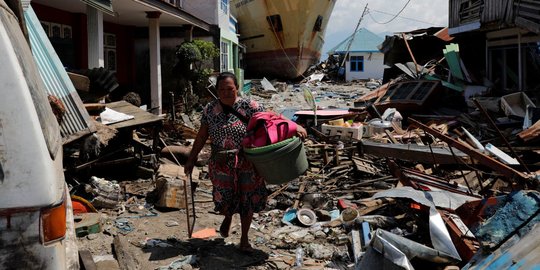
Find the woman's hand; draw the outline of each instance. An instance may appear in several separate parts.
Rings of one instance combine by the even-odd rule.
[[[303,139],[305,139],[307,137],[307,133],[306,128],[305,130],[302,126],[298,125],[297,126],[297,136]]]
[[[209,136],[208,129],[208,125],[206,124],[202,124],[200,128],[192,148],[190,152],[190,154],[186,163],[184,166],[184,172],[188,178],[191,174],[196,162],[197,162],[199,153],[204,146],[206,141]]]
[[[189,177],[192,173],[195,163],[191,158],[188,158],[188,159],[185,165],[184,166],[184,171],[185,175]]]

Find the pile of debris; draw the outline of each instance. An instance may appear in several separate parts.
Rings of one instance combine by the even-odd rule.
[[[125,102],[87,106],[91,115],[95,110],[103,121],[105,107],[133,116],[105,126],[97,124],[97,133],[65,145],[65,159],[67,180],[71,187],[77,222],[76,227],[81,246],[100,246],[92,248],[88,263],[105,253],[112,254],[111,243],[115,246],[116,259],[122,267],[169,267],[164,269],[227,267],[248,267],[252,269],[324,268],[335,269],[380,269],[393,268],[414,269],[477,268],[488,265],[506,268],[519,264],[534,266],[538,264],[540,222],[539,163],[540,122],[535,99],[524,92],[508,93],[499,96],[488,85],[476,85],[461,62],[456,45],[447,44],[443,59],[424,66],[412,63],[394,65],[402,73],[383,85],[377,81],[337,84],[315,73],[297,85],[265,80],[246,81],[244,94],[304,125],[311,136],[304,141],[310,168],[304,176],[282,185],[270,185],[267,209],[254,217],[250,241],[257,252],[248,256],[233,247],[239,235],[238,224],[233,223],[230,243],[218,237],[215,228],[221,218],[212,210],[212,189],[206,165],[210,149],[204,148],[197,164],[199,169],[189,180],[182,168],[197,132],[199,114],[176,114],[168,120],[155,116]],[[172,255],[156,260],[141,261],[144,256],[167,253]]]
[[[431,40],[443,44],[443,56],[421,66],[416,63],[392,63],[396,68],[396,76],[387,83],[368,93],[365,83],[342,100],[355,100],[354,107],[336,114],[319,106],[311,113],[295,110],[294,119],[310,128],[310,138],[305,144],[311,166],[307,174],[283,186],[272,186],[268,204],[270,210],[255,219],[257,231],[262,232],[259,247],[270,246],[272,261],[284,268],[299,266],[326,267],[340,269],[355,267],[370,269],[402,268],[411,269],[457,267],[471,270],[486,265],[508,268],[516,264],[534,266],[540,263],[534,254],[538,252],[540,211],[538,186],[540,179],[539,154],[540,124],[534,92],[531,99],[526,92],[508,92],[498,90],[489,82],[480,85],[462,62],[457,44]],[[267,96],[259,96],[261,102],[275,103],[275,99],[301,94],[296,88],[307,88],[321,102],[324,75],[315,74],[301,83]],[[413,53],[403,44],[404,55]],[[391,57],[396,61],[403,58],[400,54]],[[406,43],[407,38],[393,37]],[[337,94],[329,99],[341,99]],[[399,44],[394,40],[389,46]],[[357,99],[352,96],[365,94]],[[297,103],[296,108],[306,107]]]

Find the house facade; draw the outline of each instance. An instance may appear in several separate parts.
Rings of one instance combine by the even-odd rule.
[[[379,79],[383,78],[384,68],[385,70],[384,59],[384,54],[376,47],[383,42],[383,38],[378,36],[365,28],[360,29],[354,34],[350,36],[328,52],[329,55],[336,55],[345,56],[345,77],[346,81],[371,79]]]
[[[476,75],[489,79],[498,89],[523,91],[537,89],[540,85],[540,79],[538,75],[540,71],[540,2],[536,1],[502,0],[449,0],[449,7],[450,11],[449,18],[449,34],[458,37],[465,37],[467,44],[460,45],[461,53],[468,54],[473,61],[469,61],[471,65],[477,65],[469,70],[482,70]]]
[[[185,1],[183,8],[188,12],[195,15],[205,21],[212,25],[217,26],[216,34],[214,37],[214,43],[220,50],[220,55],[219,60],[216,64],[214,69],[221,72],[226,71],[235,73],[240,78],[242,72],[239,65],[239,51],[238,26],[237,19],[230,13],[230,0],[200,0],[198,1]]]
[[[164,67],[173,65],[175,47],[185,40],[190,40],[198,36],[212,36],[212,25],[184,10],[182,0],[31,0],[31,5],[39,19],[52,44],[66,68],[73,70],[79,70],[103,67],[116,72],[116,76],[120,85],[129,91],[138,92],[153,113],[161,113],[163,106],[163,92],[168,80],[163,81],[163,76],[173,76],[172,71]],[[167,55],[161,54],[168,51]]]

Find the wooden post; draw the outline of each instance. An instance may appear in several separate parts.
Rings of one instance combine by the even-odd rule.
[[[413,53],[410,47],[406,38],[406,36],[403,32],[402,34],[402,37],[408,50],[413,61],[415,65],[416,74],[418,75],[419,73],[418,65]]]

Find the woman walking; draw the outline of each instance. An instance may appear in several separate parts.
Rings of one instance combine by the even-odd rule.
[[[241,148],[241,144],[246,132],[247,123],[253,114],[265,110],[255,102],[244,99],[238,97],[238,84],[235,75],[225,71],[217,77],[217,90],[219,99],[210,103],[205,107],[201,121],[201,126],[185,167],[185,175],[190,175],[199,154],[207,139],[211,138],[211,156],[209,162],[209,176],[213,185],[213,198],[216,211],[225,216],[219,230],[222,237],[228,236],[233,214],[239,213],[241,218],[241,229],[242,233],[239,248],[243,251],[252,251],[248,236],[249,229],[254,213],[263,210],[266,204],[268,192],[264,181],[256,172],[252,164],[245,159],[243,155],[237,153]],[[305,138],[305,130],[301,128],[300,136]]]

